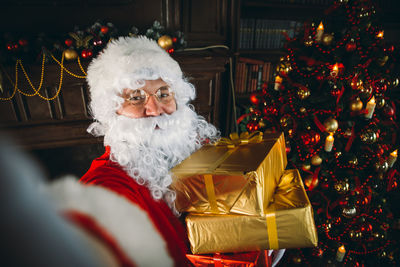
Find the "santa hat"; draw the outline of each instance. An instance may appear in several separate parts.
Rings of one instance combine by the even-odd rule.
[[[98,121],[105,126],[109,121],[116,116],[116,111],[124,100],[118,95],[126,88],[135,89],[144,86],[144,80],[154,80],[160,78],[170,85],[175,94],[178,108],[195,98],[195,90],[193,86],[184,79],[182,71],[177,62],[153,40],[143,36],[137,37],[124,37],[111,41],[103,51],[90,63],[87,73],[87,80],[89,85],[91,101],[90,106],[93,117]]]

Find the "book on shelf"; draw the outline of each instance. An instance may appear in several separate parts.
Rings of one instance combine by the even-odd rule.
[[[283,47],[285,35],[283,34],[285,31],[289,38],[293,38],[301,23],[296,21],[288,20],[277,20],[263,19],[245,18],[240,19],[240,27],[239,31],[240,35],[239,46],[240,49],[278,49]]]
[[[235,93],[240,95],[245,94],[251,93],[261,89],[263,83],[266,82],[268,83],[271,77],[271,62],[266,62],[262,60],[255,59],[243,57],[239,57],[236,65],[235,78]]]

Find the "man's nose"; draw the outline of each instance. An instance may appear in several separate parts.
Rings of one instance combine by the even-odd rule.
[[[146,104],[145,105],[145,112],[146,116],[159,116],[163,114],[164,112],[161,106],[161,105],[154,95],[150,95]]]

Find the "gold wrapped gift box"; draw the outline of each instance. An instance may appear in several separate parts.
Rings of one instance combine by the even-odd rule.
[[[175,204],[178,211],[183,212],[218,214],[226,214],[230,213],[250,215],[264,215],[267,206],[272,198],[277,184],[287,164],[284,135],[278,132],[277,134],[242,136],[232,141],[236,145],[229,145],[228,141],[226,145],[205,146],[193,154],[179,165],[172,169],[173,177],[172,189],[177,193]],[[240,146],[239,142],[246,143]]]
[[[189,214],[186,218],[186,222],[191,248],[193,254],[200,254],[222,252],[231,252],[252,251],[266,249],[295,248],[317,246],[317,235],[316,228],[314,223],[312,207],[307,196],[298,170],[286,170],[280,180],[272,202],[267,209],[267,214],[263,216],[195,214]]]

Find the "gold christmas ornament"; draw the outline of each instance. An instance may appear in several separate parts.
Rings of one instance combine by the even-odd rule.
[[[351,218],[355,216],[357,213],[357,211],[355,207],[344,207],[342,210],[342,212],[343,216],[347,218]]]
[[[370,129],[368,129],[364,131],[360,134],[361,141],[368,144],[372,144],[376,142],[377,140],[377,136],[376,132]]]
[[[309,97],[311,93],[309,89],[307,87],[303,86],[303,87],[298,88],[297,93],[296,91],[298,98],[299,96],[299,99],[303,100]]]
[[[311,169],[311,165],[309,164],[305,164],[307,163],[303,164],[301,168],[303,169],[301,170],[307,171]]]
[[[389,166],[387,162],[385,161],[379,162],[379,161],[375,163],[374,168],[376,171],[377,172],[386,172],[389,168]]]
[[[315,166],[319,166],[322,162],[322,158],[317,154],[315,155],[311,158],[311,164]]]
[[[280,123],[283,128],[286,129],[292,126],[291,116],[287,114],[283,116],[282,116],[280,120]]]
[[[336,119],[332,118],[329,118],[325,120],[324,123],[323,122],[325,128],[327,132],[332,133],[334,133],[338,128],[338,121]]]
[[[384,107],[385,103],[385,99],[382,97],[378,97],[380,98],[376,98],[376,108],[379,109]]]
[[[64,50],[64,56],[66,60],[73,60],[77,58],[78,56],[77,52],[73,49],[69,48],[69,49]]]
[[[380,66],[384,66],[388,60],[390,58],[386,55],[381,58],[376,59],[377,64]]]
[[[322,43],[327,46],[331,44],[334,38],[335,37],[331,34],[324,34],[322,38]]]
[[[396,78],[391,82],[391,86],[393,87],[397,87],[399,84],[399,80],[400,79]]]
[[[353,100],[350,103],[350,110],[353,111],[357,112],[358,111],[362,110],[363,106],[363,102],[358,98]]]
[[[171,37],[167,35],[164,35],[160,37],[157,42],[159,43],[157,44],[165,50],[167,50],[173,47],[173,42]]]
[[[336,182],[334,186],[335,190],[339,193],[342,194],[348,192],[350,189],[350,185],[348,181],[348,179],[344,179],[346,180],[341,180]]]
[[[313,38],[311,36],[307,36],[309,37],[304,41],[304,45],[308,47],[312,46],[313,44]]]
[[[311,175],[307,176],[304,180],[304,184],[308,187],[306,188],[313,187],[313,188],[317,187],[318,183],[319,183],[319,179],[318,178],[314,180],[313,177],[313,175]]]
[[[353,154],[349,156],[347,162],[349,163],[347,164],[354,165],[352,166],[358,165],[358,158],[354,155]]]

